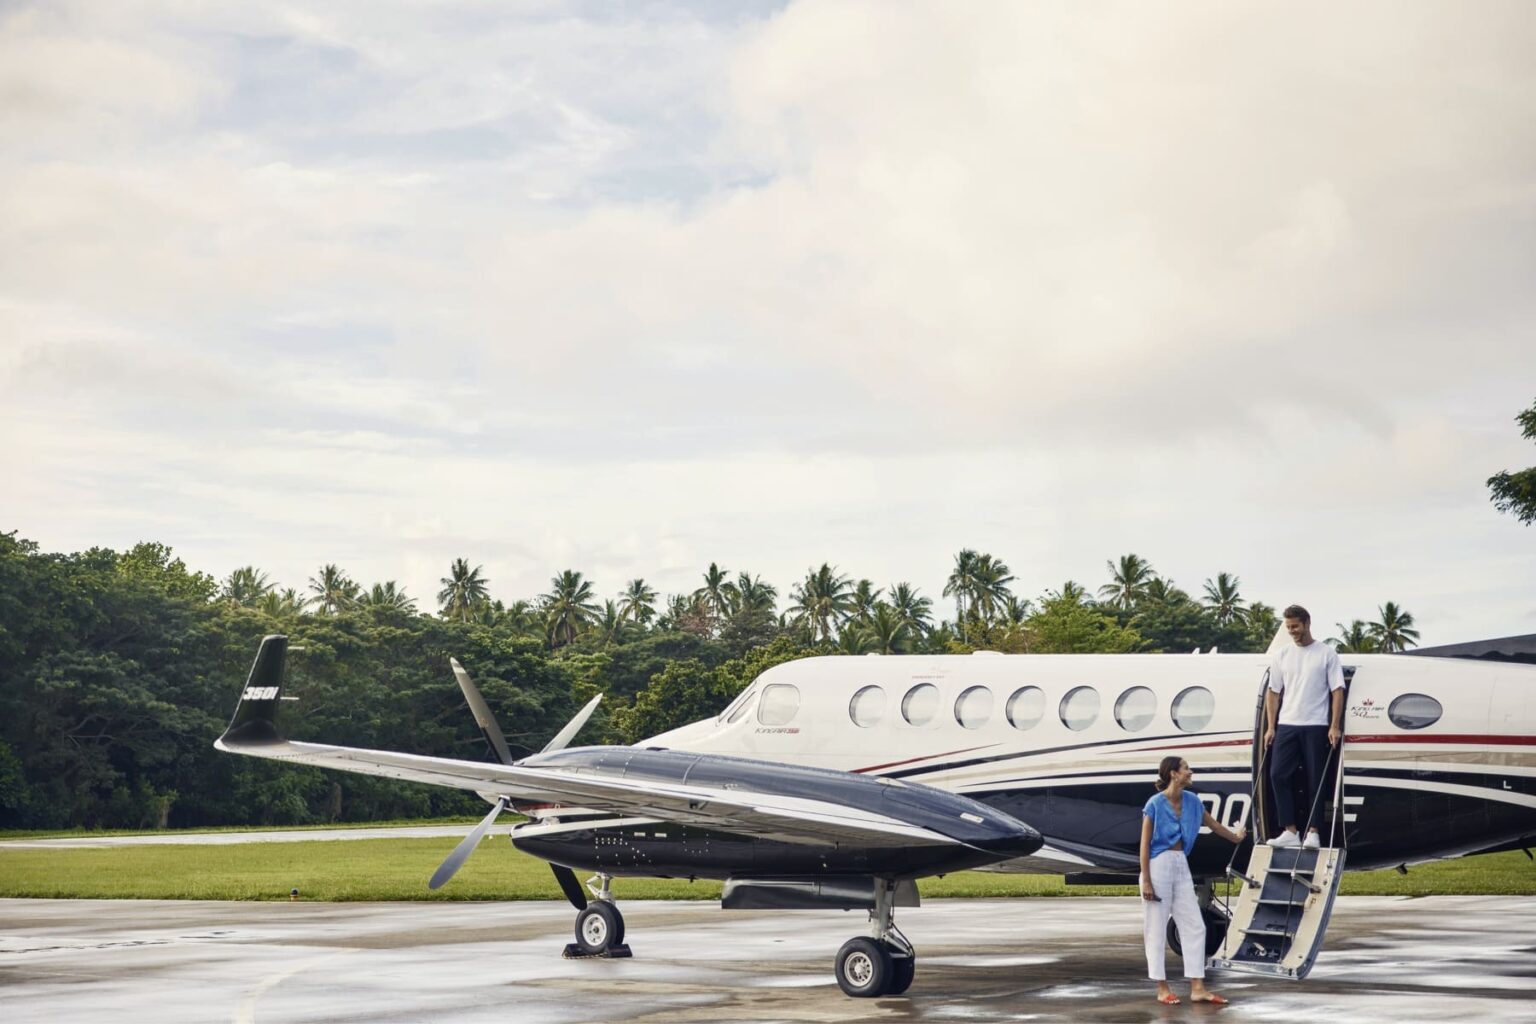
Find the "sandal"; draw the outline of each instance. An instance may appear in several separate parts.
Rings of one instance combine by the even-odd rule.
[[[1163,1005],[1179,1005],[1181,1002],[1180,998],[1173,992],[1169,992],[1158,995],[1156,1000]]]
[[[1229,1000],[1222,996],[1216,993],[1207,993],[1206,997],[1200,998],[1191,997],[1191,1002],[1202,1002],[1220,1006],[1224,1006],[1229,1004]]]

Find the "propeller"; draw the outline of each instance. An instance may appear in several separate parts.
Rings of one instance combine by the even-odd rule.
[[[456,659],[450,658],[451,668],[482,733],[502,764],[511,765],[515,762],[505,739],[488,706],[467,672]],[[475,850],[498,816],[511,802],[505,797],[500,797],[486,816],[455,848],[434,873],[429,882],[429,889],[436,890],[453,877],[471,853]],[[546,744],[541,753],[564,749],[589,719],[602,697],[600,693],[590,701]],[[567,898],[578,910],[585,909],[587,901],[572,869],[551,863],[551,868],[560,887]]]

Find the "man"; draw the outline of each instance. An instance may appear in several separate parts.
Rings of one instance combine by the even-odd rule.
[[[1270,762],[1278,821],[1285,829],[1268,843],[1274,847],[1320,847],[1317,825],[1311,823],[1304,841],[1298,835],[1298,817],[1291,777],[1299,767],[1303,770],[1308,806],[1303,810],[1310,819],[1324,781],[1330,748],[1340,743],[1344,695],[1344,674],[1335,650],[1314,639],[1310,631],[1310,615],[1305,608],[1293,604],[1283,611],[1284,627],[1294,643],[1283,647],[1272,659],[1265,698],[1266,728],[1264,739]]]

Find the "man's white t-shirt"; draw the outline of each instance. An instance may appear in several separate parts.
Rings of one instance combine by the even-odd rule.
[[[1269,690],[1284,695],[1277,724],[1291,726],[1330,726],[1330,693],[1345,686],[1342,668],[1335,650],[1326,643],[1314,639],[1309,645],[1299,646],[1293,642],[1285,644],[1275,655],[1270,666]]]

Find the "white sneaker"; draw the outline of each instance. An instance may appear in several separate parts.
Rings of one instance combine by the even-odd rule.
[[[1302,844],[1304,849],[1320,849],[1320,844],[1319,832],[1314,831],[1309,831],[1306,836]]]
[[[1295,832],[1289,831],[1283,831],[1277,836],[1268,841],[1268,845],[1275,848],[1295,848],[1301,845],[1301,841]]]

